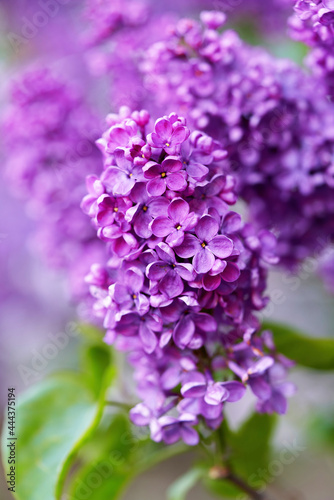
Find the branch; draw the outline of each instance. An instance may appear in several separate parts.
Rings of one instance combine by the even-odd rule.
[[[228,481],[238,487],[239,489],[248,494],[251,499],[256,500],[266,500],[265,496],[261,493],[258,492],[252,488],[241,478],[226,468],[221,466],[214,466],[210,471],[209,475],[211,479]]]
[[[229,481],[246,493],[253,499],[256,500],[265,500],[265,498],[263,494],[258,492],[252,488],[242,479],[237,476],[231,472],[229,472],[226,478]]]
[[[125,403],[113,401],[107,401],[106,400],[105,405],[110,406],[117,407],[124,410],[128,412],[131,408],[131,405],[129,405]]]

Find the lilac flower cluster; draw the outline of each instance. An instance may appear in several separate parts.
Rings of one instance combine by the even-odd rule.
[[[334,58],[333,54],[334,44],[334,4],[333,0],[297,0],[294,7],[295,13],[289,20],[290,32],[293,38],[303,42],[313,48],[307,59],[309,65],[316,75],[325,80],[327,84],[329,94],[334,97]]]
[[[229,153],[227,162],[238,180],[237,191],[247,203],[251,219],[258,228],[274,229],[278,237],[278,253],[281,258],[281,263],[291,268],[314,251],[319,239],[334,238],[333,168],[332,159],[334,143],[334,119],[333,106],[328,102],[324,86],[290,61],[275,59],[262,49],[251,47],[244,43],[234,31],[220,29],[225,22],[223,13],[201,12],[201,23],[188,19],[179,21],[166,40],[153,44],[147,52],[141,68],[145,76],[145,84],[162,104],[170,111],[174,109],[185,114],[194,126],[217,138]]]
[[[82,210],[93,219],[99,238],[107,244],[110,258],[106,267],[94,265],[86,279],[91,285],[91,293],[95,298],[94,311],[103,321],[107,331],[105,340],[119,349],[130,351],[130,361],[134,367],[139,395],[143,401],[130,411],[133,422],[138,425],[150,425],[152,439],[172,443],[180,439],[191,445],[197,444],[199,438],[194,426],[203,421],[209,428],[216,429],[222,421],[224,403],[238,401],[243,395],[248,382],[258,400],[258,411],[285,413],[286,397],[292,388],[284,382],[285,369],[290,364],[276,353],[269,334],[256,335],[260,325],[254,313],[265,307],[266,266],[277,262],[275,236],[264,230],[256,233],[252,226],[243,224],[240,215],[229,208],[236,200],[234,177],[225,172],[223,167],[227,153],[217,141],[200,131],[190,132],[183,118],[174,113],[159,119],[152,125],[147,111],[134,112],[122,107],[119,115],[109,115],[107,119],[109,127],[98,143],[104,155],[104,170],[99,177],[92,175],[87,178],[88,193],[82,201]]]
[[[133,0],[126,2],[122,2],[122,0],[105,1],[101,0],[89,0],[86,5],[85,16],[89,24],[89,32],[86,36],[87,40],[90,44],[98,44],[110,38],[111,35],[126,27],[133,28],[145,23],[149,14],[148,5],[143,1]]]
[[[72,293],[77,299],[88,292],[83,279],[92,263],[100,260],[104,252],[103,244],[97,239],[94,229],[90,226],[80,208],[80,204],[85,188],[84,179],[88,173],[100,170],[102,164],[99,152],[94,142],[99,133],[96,117],[89,111],[78,91],[52,75],[50,71],[45,69],[36,69],[25,73],[12,86],[12,100],[2,124],[3,135],[8,158],[5,166],[7,178],[13,191],[21,198],[25,200],[28,212],[36,221],[37,229],[32,241],[52,268],[64,269],[68,272]]]
[[[85,50],[85,57],[89,70],[94,77],[107,77],[110,96],[108,100],[115,111],[126,102],[128,106],[134,109],[149,104],[151,97],[148,91],[143,87],[141,75],[138,68],[142,53],[155,41],[159,40],[167,25],[171,22],[175,22],[174,16],[164,13],[156,14],[152,5],[148,2],[143,2],[139,0],[133,0],[126,2],[120,0],[114,1],[87,0],[85,14],[87,29],[84,42]]]

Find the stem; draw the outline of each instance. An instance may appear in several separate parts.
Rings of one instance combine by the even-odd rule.
[[[252,488],[244,481],[233,473],[229,472],[225,479],[229,481],[236,486],[249,495],[251,499],[258,500],[265,500],[265,498],[262,493],[257,492],[257,491]]]
[[[126,411],[129,411],[131,409],[131,405],[126,404],[121,402],[111,401],[107,401],[105,402],[106,406],[111,406],[120,408]]]
[[[222,466],[215,466],[210,470],[209,477],[214,480],[221,480],[228,481],[239,488],[239,489],[248,494],[251,499],[258,500],[266,500],[266,498],[263,494],[258,492],[249,486],[247,482],[246,482],[241,478],[232,472],[229,468]]]

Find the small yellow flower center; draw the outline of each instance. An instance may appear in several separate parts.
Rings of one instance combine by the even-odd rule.
[[[114,212],[118,212],[119,208],[118,210],[118,207],[114,207]]]
[[[143,160],[145,157],[143,153],[142,156]]]
[[[145,207],[144,205],[143,210],[145,213],[148,209],[148,207],[146,206]]]
[[[170,147],[170,143],[168,143],[164,144],[168,147]]]
[[[252,347],[252,351],[257,355],[263,357],[264,355],[262,351],[257,348]]]
[[[204,242],[200,245],[204,248],[206,247],[206,243]]]
[[[132,297],[134,300],[137,299],[137,295],[135,294],[133,294]]]
[[[167,174],[164,172],[162,172],[161,175],[162,178],[165,178]]]
[[[177,228],[175,229],[179,230],[183,227],[180,225],[179,225],[175,227]]]
[[[130,179],[133,175],[131,172],[129,175]]]

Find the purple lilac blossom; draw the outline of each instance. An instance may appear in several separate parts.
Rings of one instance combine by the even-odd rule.
[[[85,58],[90,72],[96,77],[106,76],[107,84],[110,89],[110,104],[115,111],[124,103],[133,108],[141,107],[144,102],[147,107],[152,98],[151,94],[143,86],[142,77],[138,67],[140,59],[148,46],[160,38],[167,25],[175,21],[175,15],[164,12],[155,13],[154,5],[147,1],[137,0],[124,1],[120,0],[87,0],[83,17],[87,27],[83,42],[85,50]]]
[[[134,368],[138,395],[142,400],[129,414],[136,425],[150,425],[152,440],[173,443],[181,439],[189,445],[196,445],[199,439],[196,426],[202,423],[215,430],[222,422],[224,404],[242,399],[249,379],[244,374],[263,359],[271,359],[269,364],[253,372],[268,390],[265,395],[253,391],[257,398],[259,411],[284,413],[286,405],[282,382],[269,371],[282,363],[272,344],[265,344],[264,338],[258,335],[259,323],[255,313],[265,307],[267,300],[264,295],[268,263],[276,263],[274,235],[264,231],[258,233],[229,207],[236,202],[236,195],[231,196],[235,184],[231,175],[224,171],[226,152],[219,143],[202,132],[189,132],[185,119],[173,113],[152,123],[147,112],[133,112],[124,107],[118,115],[108,115],[107,120],[109,127],[98,142],[104,156],[104,170],[99,177],[87,177],[89,192],[82,201],[82,208],[93,220],[100,238],[107,243],[110,258],[106,267],[93,266],[87,280],[94,298],[93,313],[103,320],[106,331],[105,341],[122,350],[129,351],[129,360]],[[139,166],[137,158],[139,140],[143,151],[150,149],[150,155],[142,154]],[[120,189],[114,175],[121,175],[126,188]],[[246,347],[241,355],[233,349],[241,343]],[[165,182],[169,174],[182,176]],[[158,181],[157,190],[152,189],[152,178]],[[194,158],[198,167],[188,169]],[[201,171],[201,182],[196,179]]]
[[[281,258],[281,264],[291,269],[317,249],[320,240],[334,239],[333,169],[332,158],[334,147],[334,106],[328,101],[325,86],[317,79],[309,75],[291,61],[276,59],[260,48],[251,47],[244,43],[234,31],[228,30],[221,32],[218,21],[224,25],[225,19],[214,12],[205,12],[201,14],[201,23],[190,19],[180,20],[166,38],[152,45],[146,52],[141,65],[146,85],[159,102],[169,111],[176,110],[186,116],[190,124],[220,141],[228,153],[226,164],[237,179],[237,193],[247,202],[250,218],[258,229],[273,229],[278,236],[278,253]]]
[[[311,47],[311,51],[307,58],[307,63],[316,76],[325,81],[328,89],[328,93],[330,97],[334,97],[334,56],[333,52],[334,48],[334,2],[331,0],[297,0],[294,7],[295,13],[289,20],[290,33],[293,38],[302,42]]]
[[[99,152],[94,142],[98,133],[98,123],[96,118],[87,107],[77,89],[55,77],[46,69],[37,69],[24,73],[12,86],[12,98],[2,125],[5,148],[8,154],[5,168],[6,176],[13,192],[25,202],[27,212],[35,220],[36,232],[31,238],[31,245],[38,250],[52,268],[65,270],[69,280],[72,295],[78,301],[87,294],[88,288],[83,279],[92,264],[101,261],[105,252],[103,246],[96,236],[95,230],[88,224],[85,216],[80,209],[80,202],[85,191],[85,178],[88,173],[100,170],[102,164]]]

